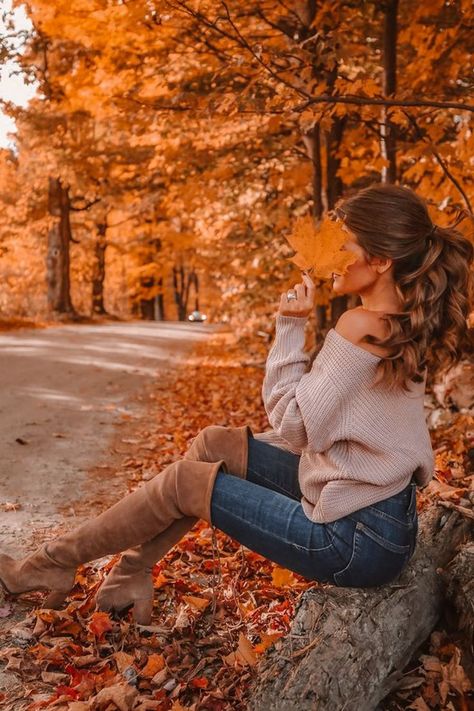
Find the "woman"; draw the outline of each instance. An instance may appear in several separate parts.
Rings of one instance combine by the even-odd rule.
[[[413,554],[417,536],[416,485],[425,486],[434,474],[434,457],[423,409],[427,362],[442,365],[459,360],[472,293],[470,268],[474,255],[473,245],[454,228],[441,228],[431,222],[425,203],[408,188],[391,185],[374,185],[341,202],[334,211],[347,232],[346,248],[358,256],[345,275],[334,275],[334,292],[359,295],[363,305],[345,312],[330,331],[312,364],[304,349],[305,323],[314,306],[315,287],[308,276],[281,297],[276,320],[276,337],[268,355],[262,394],[272,431],[254,436],[250,427],[205,427],[194,440],[184,458],[167,466],[162,472],[97,517],[49,543],[20,561],[0,556],[0,578],[7,591],[13,594],[35,589],[51,590],[45,606],[57,607],[72,588],[77,565],[106,555],[126,551],[100,588],[96,601],[100,610],[120,610],[133,605],[136,622],[149,624],[153,602],[152,567],[200,517],[251,549],[310,579],[342,586],[371,587],[395,581]]]

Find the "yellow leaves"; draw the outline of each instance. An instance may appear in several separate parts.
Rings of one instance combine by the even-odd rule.
[[[314,269],[314,276],[324,279],[330,279],[333,271],[341,274],[345,273],[349,265],[356,261],[357,257],[353,253],[341,251],[348,235],[342,230],[341,223],[332,220],[328,217],[324,218],[319,227],[315,228],[313,220],[310,214],[296,220],[292,233],[286,238],[296,253],[291,259],[300,269],[309,271]]]

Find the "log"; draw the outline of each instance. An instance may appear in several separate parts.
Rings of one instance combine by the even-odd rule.
[[[474,557],[474,541],[468,541],[459,551],[450,562],[441,575],[446,585],[446,596],[455,611],[454,622],[457,628],[466,634],[462,645],[466,653],[466,670],[474,679]]]
[[[250,689],[249,710],[296,711],[316,710],[373,711],[385,696],[396,687],[402,675],[402,670],[417,649],[430,634],[441,614],[446,586],[440,572],[455,555],[457,547],[468,539],[472,528],[472,521],[459,513],[433,504],[419,514],[419,532],[415,553],[402,575],[392,584],[370,588],[341,588],[334,586],[315,587],[302,594],[289,634],[279,640],[268,650],[256,668],[256,675]]]

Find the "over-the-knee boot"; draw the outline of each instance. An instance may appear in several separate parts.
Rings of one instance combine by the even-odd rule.
[[[177,520],[184,517],[203,518],[210,523],[210,504],[215,478],[220,468],[227,469],[223,458],[212,463],[182,459],[167,466],[162,472],[95,518],[86,522],[76,529],[47,543],[38,550],[24,559],[17,561],[5,555],[0,556],[0,581],[8,593],[17,594],[31,590],[47,589],[53,592],[45,603],[55,607],[62,602],[72,587],[77,566],[82,563],[125,550],[131,546],[146,542],[167,529]]]
[[[143,544],[126,551],[99,588],[96,597],[96,607],[101,610],[120,610],[133,605],[133,614],[136,621],[141,624],[150,624],[154,592],[153,587],[152,568],[183,536],[198,520],[194,517],[186,517],[176,521],[165,531]],[[248,438],[254,436],[249,426],[236,427],[208,426],[197,435],[184,457],[190,460],[212,462],[224,459],[228,473],[241,478],[246,478],[248,455]]]

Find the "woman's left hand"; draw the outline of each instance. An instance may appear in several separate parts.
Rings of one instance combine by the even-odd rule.
[[[278,313],[281,315],[305,317],[309,316],[313,309],[314,305],[315,293],[316,287],[309,275],[303,272],[302,275],[303,282],[295,285],[294,288],[297,298],[288,301],[286,292],[281,295]]]

